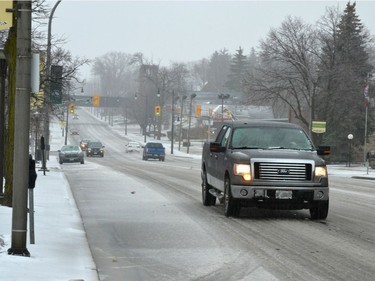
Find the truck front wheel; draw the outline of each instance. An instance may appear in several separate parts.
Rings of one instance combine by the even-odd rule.
[[[207,177],[206,172],[203,172],[202,177],[202,201],[204,206],[214,206],[216,202],[216,197],[209,192],[209,190],[211,187],[207,182]]]
[[[231,185],[230,180],[228,176],[226,176],[224,184],[224,212],[225,216],[229,217],[230,216],[239,216],[240,210],[241,208],[239,202],[232,197],[231,190]]]
[[[316,202],[314,206],[311,208],[310,209],[310,215],[312,220],[317,220],[321,219],[323,220],[327,218],[329,207],[329,200],[325,200],[327,201],[320,201]]]

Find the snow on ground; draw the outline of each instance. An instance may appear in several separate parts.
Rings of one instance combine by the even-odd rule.
[[[44,176],[42,171],[37,170],[38,176],[34,193],[35,225],[35,244],[30,244],[29,231],[27,238],[27,248],[32,256],[27,257],[8,255],[7,251],[11,246],[12,212],[11,208],[0,205],[0,262],[1,266],[0,281],[19,281],[23,280],[36,281],[82,280],[89,281],[98,280],[96,268],[91,255],[80,216],[67,182],[55,157],[51,157],[47,163],[48,172]],[[348,177],[363,177],[375,179],[375,171],[360,165],[353,165],[349,167],[342,165],[329,165],[328,170],[330,175]],[[203,141],[192,142],[189,155],[185,153],[187,148],[181,146],[181,151],[178,150],[178,142],[174,147],[174,156],[200,158]],[[56,151],[61,147],[64,141],[58,123],[52,123],[51,134],[51,151]],[[128,127],[129,132],[127,135],[128,139],[143,143],[143,137],[139,132],[139,127],[133,125]],[[167,158],[170,151],[170,141],[162,139],[167,151]],[[115,126],[111,128],[117,131],[124,136],[124,127]]]
[[[32,281],[71,280],[99,280],[94,262],[91,255],[80,216],[66,179],[59,167],[56,157],[51,156],[46,166],[50,170],[43,176],[43,171],[39,171],[40,165],[36,166],[38,176],[34,192],[34,208],[35,244],[30,244],[30,228],[28,224],[27,247],[31,257],[26,257],[7,254],[7,250],[11,247],[12,219],[12,208],[0,206],[0,259],[1,269],[0,280],[9,281],[28,280]],[[51,130],[52,139],[51,146],[52,151],[60,148],[64,140],[61,136],[61,132],[58,126],[54,126],[54,130]]]

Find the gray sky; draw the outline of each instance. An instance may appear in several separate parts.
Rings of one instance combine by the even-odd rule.
[[[136,52],[142,52],[146,58],[162,65],[167,65],[171,62],[187,62],[209,57],[214,51],[226,48],[232,55],[240,45],[247,55],[252,47],[257,47],[260,39],[265,38],[271,27],[278,28],[283,20],[289,15],[301,17],[305,22],[313,24],[324,14],[327,6],[338,6],[343,11],[347,1],[122,1],[62,0],[55,12],[52,27],[53,36],[66,38],[67,42],[64,48],[70,50],[73,56],[83,57],[93,59],[112,51],[118,51],[132,54]],[[357,13],[363,24],[375,35],[375,1],[357,1]],[[86,67],[82,69],[83,78],[89,78],[91,67]],[[52,7],[57,1],[50,1]]]

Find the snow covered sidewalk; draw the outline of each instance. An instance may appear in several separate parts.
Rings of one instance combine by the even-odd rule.
[[[13,281],[23,280],[36,281],[79,280],[92,281],[99,280],[87,241],[86,236],[79,213],[64,175],[61,171],[55,156],[51,156],[47,166],[49,170],[44,176],[42,171],[37,170],[38,176],[34,193],[35,244],[30,244],[29,230],[27,240],[27,247],[31,256],[27,257],[8,255],[7,251],[11,246],[12,208],[0,206],[0,257],[1,269],[0,280]]]

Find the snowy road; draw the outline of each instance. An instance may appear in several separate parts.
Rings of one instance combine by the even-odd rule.
[[[239,218],[226,218],[223,214],[222,206],[204,207],[201,202],[200,179],[200,163],[198,159],[168,156],[165,162],[141,160],[139,153],[123,154],[124,139],[114,134],[104,126],[90,121],[89,116],[83,116],[81,131],[100,138],[106,146],[105,158],[86,158],[86,164],[69,164],[62,167],[69,181],[84,223],[92,252],[102,280],[244,280],[372,280],[375,273],[375,198],[374,181],[335,177],[330,177],[331,193],[330,212],[326,221],[310,221],[308,211],[275,211],[244,208]]]

